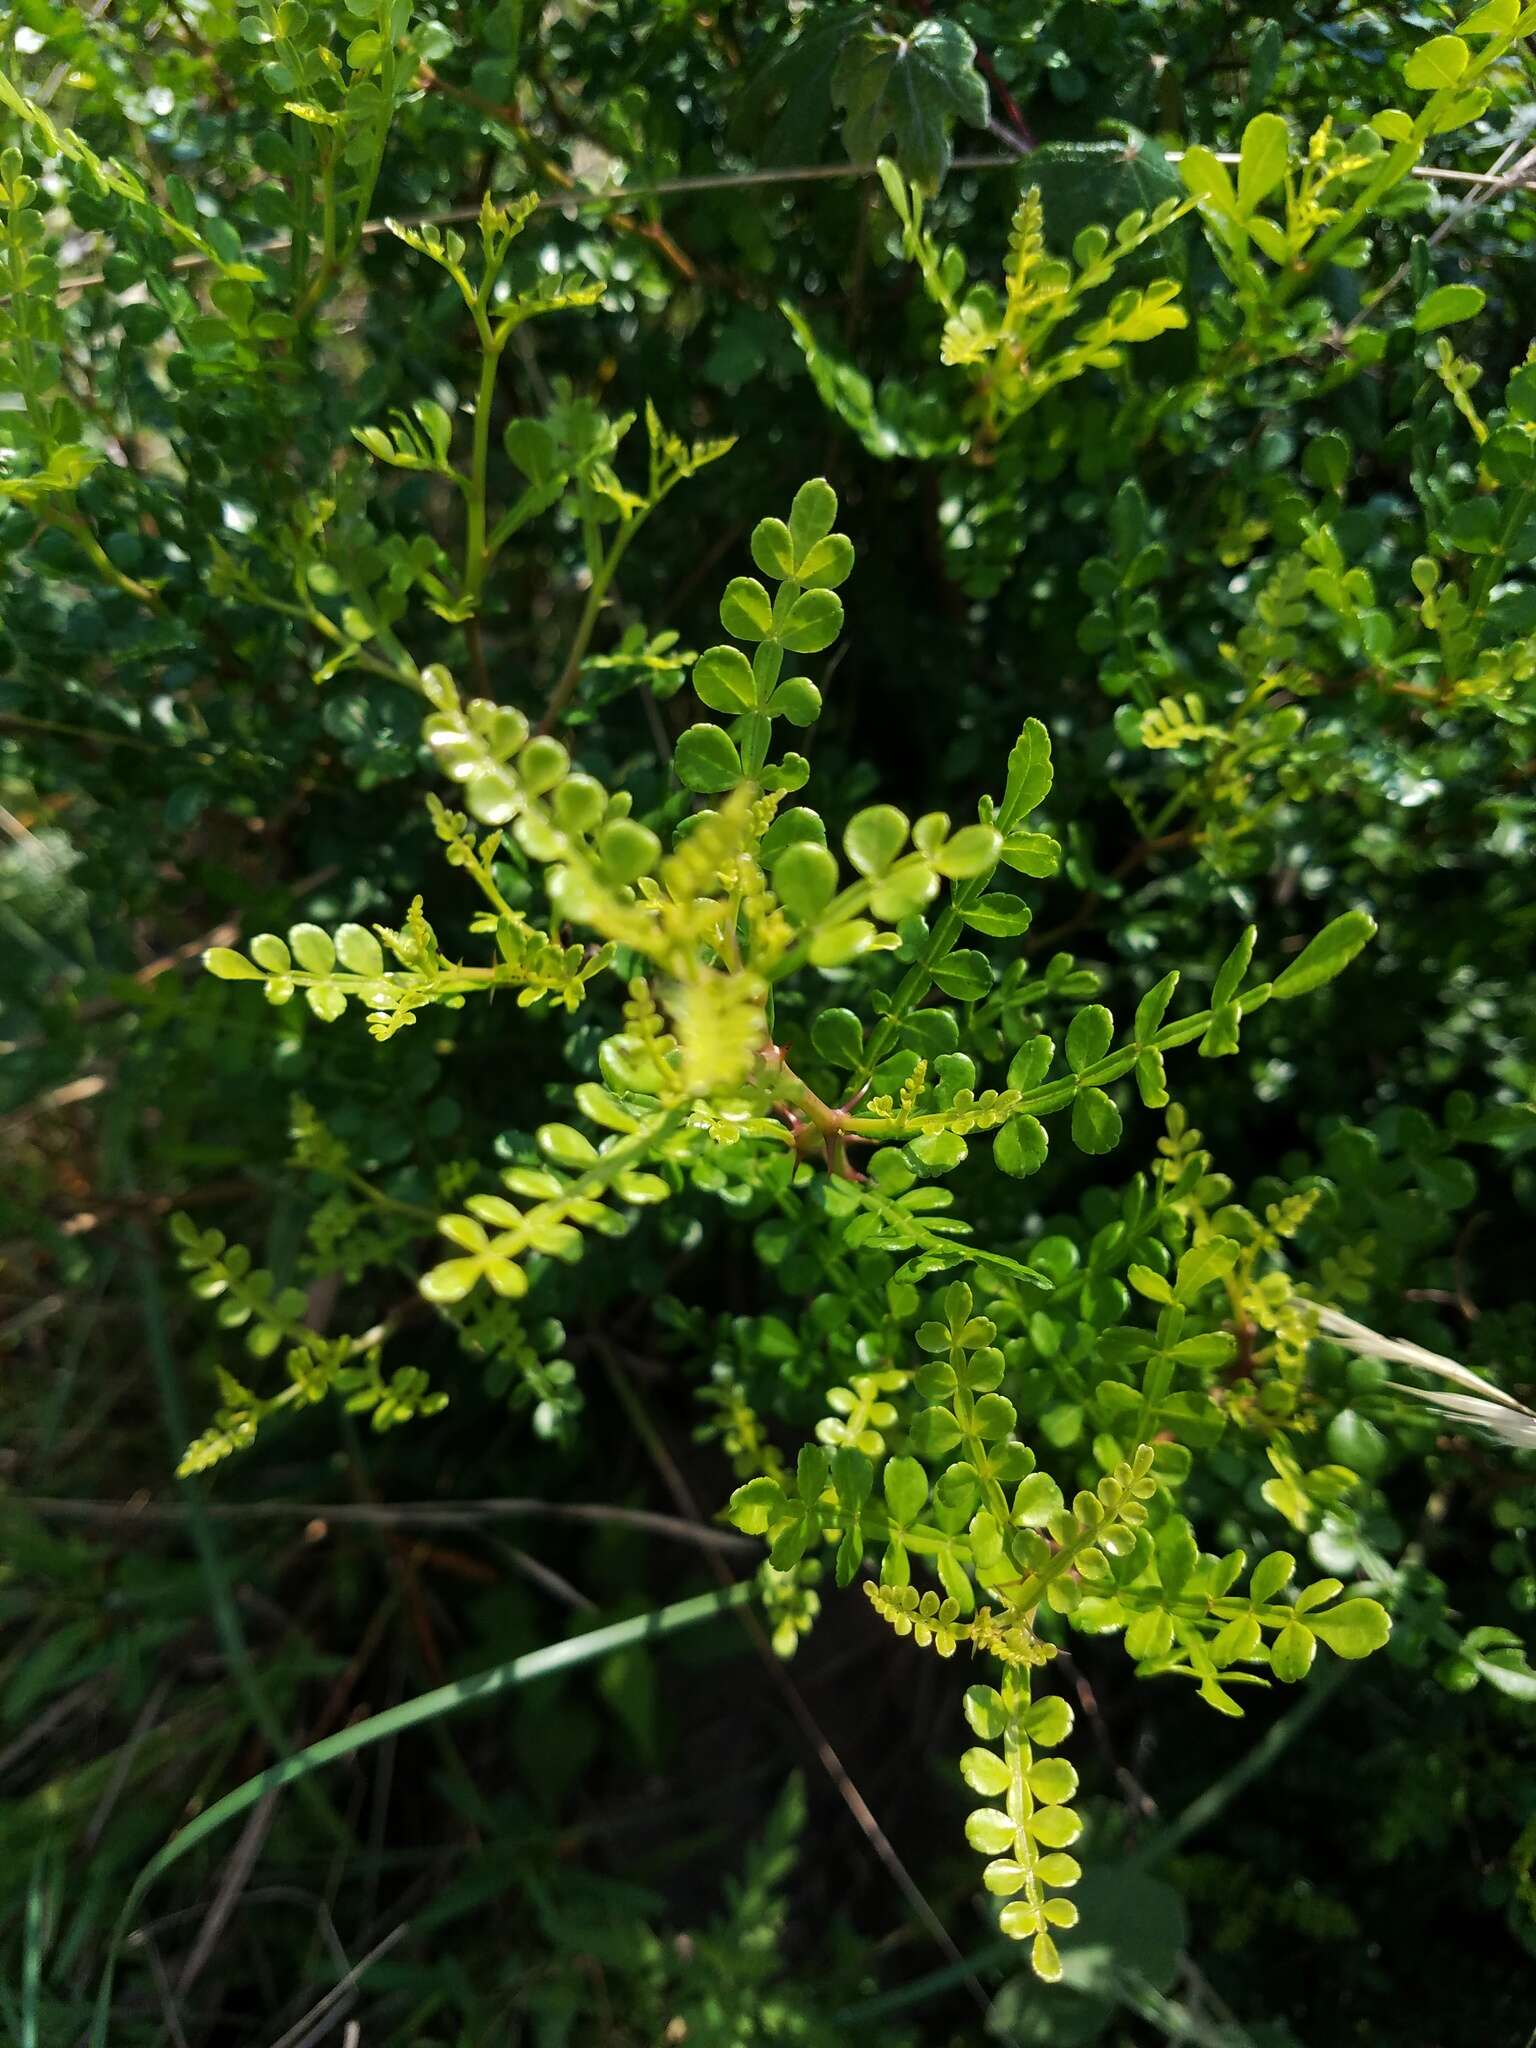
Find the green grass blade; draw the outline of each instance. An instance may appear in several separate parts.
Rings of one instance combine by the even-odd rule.
[[[143,1898],[158,1877],[222,1826],[244,1813],[270,1791],[286,1786],[342,1757],[500,1693],[638,1644],[654,1641],[746,1603],[755,1592],[755,1582],[747,1579],[719,1592],[700,1595],[543,1648],[420,1695],[325,1738],[248,1779],[202,1812],[156,1853],[132,1885],[114,1931],[96,2004],[90,2038],[91,2048],[105,2048],[117,1959]]]
[[[36,1857],[31,1874],[26,1905],[20,2032],[20,2048],[38,2048],[38,2024],[41,1993],[44,1938],[47,1851]]]

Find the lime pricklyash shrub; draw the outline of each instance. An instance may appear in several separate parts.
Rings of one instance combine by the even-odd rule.
[[[1075,1648],[1223,1718],[1342,1659],[1513,1708],[1536,1697],[1516,1619],[1536,1606],[1520,1315],[1496,1301],[1528,1231],[1530,746],[1536,650],[1536,368],[1518,298],[1523,229],[1503,223],[1481,268],[1419,220],[1443,156],[1504,207],[1536,13],[1509,0],[1386,27],[1392,63],[1342,29],[1308,64],[1299,22],[1235,56],[1223,9],[1045,5],[1025,34],[1002,8],[689,11],[562,10],[260,0],[167,15],[68,21],[37,0],[25,33],[59,43],[58,78],[0,74],[0,534],[7,558],[0,924],[25,933],[23,1058],[60,1014],[87,1087],[112,1097],[101,1212],[129,1208],[134,1145],[188,1295],[208,1310],[212,1393],[179,1473],[235,1482],[239,1457],[323,1442],[334,1409],[381,1456],[482,1413],[487,1497],[509,1440],[553,1495],[583,1455],[612,1347],[605,1306],[642,1286],[645,1342],[673,1355],[719,1461],[720,1540],[762,1546],[755,1587],[778,1656],[858,1623],[897,1659],[958,1661],[949,1786],[987,1911],[1046,1982],[1068,1976],[1086,1827],[1064,1684]],[[781,233],[739,148],[817,173],[796,233]],[[71,867],[75,831],[113,936],[96,971]],[[1488,1581],[1435,1544],[1462,1514],[1496,1532]],[[1022,153],[967,169],[956,131],[999,120]],[[1501,1252],[1476,1263],[1492,1193],[1468,1154],[1508,1172]],[[1386,1847],[1426,1825],[1414,1777],[1382,1799]],[[1103,97],[1141,125],[1106,142],[1063,110]],[[1529,1843],[1500,1868],[1514,1914],[1529,1894]],[[651,1706],[626,1701],[626,1737],[650,1767]],[[96,1227],[73,1193],[61,1257]],[[81,770],[47,751],[84,734]]]
[[[835,845],[811,803],[809,761],[784,741],[817,721],[821,690],[790,661],[826,654],[838,637],[854,555],[829,484],[817,478],[751,533],[752,574],[730,578],[718,607],[725,639],[697,655],[689,681],[708,718],[681,732],[672,765],[692,802],[664,835],[520,710],[464,694],[441,664],[407,677],[427,703],[422,740],[465,807],[427,800],[448,863],[471,879],[485,903],[470,924],[485,958],[449,958],[418,896],[398,928],[302,924],[206,954],[207,970],[336,1026],[359,1010],[382,1048],[430,1007],[511,994],[517,1008],[604,1006],[621,1017],[596,1048],[597,1078],[569,1085],[574,1120],[540,1125],[533,1153],[436,1219],[447,1252],[420,1274],[421,1294],[452,1319],[483,1290],[512,1303],[534,1294],[544,1265],[589,1257],[649,1208],[699,1188],[737,1204],[818,1216],[826,1257],[885,1253],[884,1307],[903,1334],[888,1369],[828,1395],[835,1414],[787,1472],[776,1458],[732,1494],[730,1520],[766,1541],[776,1575],[829,1546],[840,1585],[858,1581],[895,1632],[948,1657],[962,1644],[998,1670],[966,1693],[965,1784],[988,1801],[966,1823],[1007,1934],[1026,1941],[1038,1976],[1060,1977],[1056,1934],[1076,1923],[1072,1766],[1037,1753],[1066,1739],[1070,1710],[1032,1690],[1062,1625],[1120,1632],[1141,1673],[1187,1676],[1218,1713],[1240,1714],[1236,1688],[1306,1677],[1318,1648],[1360,1658],[1387,1640],[1386,1609],[1327,1577],[1290,1592],[1291,1554],[1203,1556],[1177,1500],[1192,1467],[1177,1424],[1200,1443],[1200,1411],[1238,1350],[1222,1326],[1243,1245],[1179,1208],[1191,1174],[1168,1175],[1125,1237],[1130,1285],[1158,1311],[1147,1334],[1125,1313],[1101,1334],[1119,1395],[1092,1446],[1103,1476],[1066,1491],[1021,1435],[991,1303],[1023,1318],[1050,1279],[989,1229],[988,1175],[1027,1180],[1057,1141],[1098,1157],[1123,1141],[1122,1083],[1152,1109],[1170,1104],[1166,1055],[1231,1056],[1247,1017],[1272,1002],[1302,1001],[1345,969],[1374,931],[1362,911],[1335,918],[1273,979],[1254,977],[1252,927],[1221,964],[1203,1008],[1179,1014],[1177,968],[1155,981],[1124,1028],[1103,1003],[1076,1004],[1059,974],[1061,1017],[1052,1035],[1008,981],[1008,946],[1032,921],[1024,886],[1056,871],[1061,848],[1036,820],[1053,787],[1049,734],[1027,719],[1000,787],[959,819],[877,803],[853,812]],[[288,1387],[264,1397],[226,1376],[224,1408],[186,1457],[189,1471],[247,1444],[271,1415],[334,1389],[384,1428],[443,1404],[416,1373],[381,1374],[377,1341],[312,1337],[295,1319],[303,1300],[186,1219],[178,1227],[195,1286],[268,1352],[287,1346]],[[652,475],[696,462],[652,427]],[[986,1165],[963,1201],[945,1183],[977,1151]],[[505,891],[509,868],[538,892],[516,908]],[[844,1000],[821,1007],[830,974]]]

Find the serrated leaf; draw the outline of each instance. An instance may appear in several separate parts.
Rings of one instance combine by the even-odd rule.
[[[1174,1299],[1173,1291],[1167,1279],[1153,1269],[1141,1264],[1132,1264],[1127,1269],[1126,1278],[1132,1288],[1145,1297],[1161,1304],[1171,1304]]]
[[[1238,210],[1248,216],[1284,179],[1288,160],[1289,138],[1285,120],[1278,114],[1266,112],[1255,116],[1246,126],[1241,145],[1237,185]]]
[[[1179,1259],[1175,1291],[1177,1299],[1186,1305],[1194,1301],[1203,1289],[1232,1270],[1240,1250],[1237,1241],[1216,1235],[1191,1248]]]
[[[1027,1092],[1039,1085],[1049,1070],[1055,1054],[1055,1045],[1048,1035],[1040,1032],[1024,1043],[1012,1057],[1006,1075],[1007,1087]]]
[[[1353,1598],[1325,1611],[1308,1613],[1307,1627],[1339,1657],[1352,1660],[1365,1657],[1384,1646],[1391,1634],[1391,1620],[1385,1608],[1372,1598]]]
[[[1468,283],[1454,283],[1439,286],[1421,302],[1415,313],[1414,324],[1416,332],[1425,333],[1473,318],[1482,311],[1486,303],[1486,293],[1478,286]]]
[[[1227,169],[1210,149],[1202,145],[1195,145],[1184,152],[1179,165],[1180,176],[1187,190],[1200,202],[1220,215],[1231,217],[1239,212],[1237,194]]]
[[[1215,977],[1210,1002],[1211,1009],[1219,1013],[1235,1000],[1252,957],[1257,935],[1255,926],[1248,926],[1224,959]]]
[[[709,649],[701,655],[693,670],[692,683],[695,692],[708,708],[733,716],[751,709],[756,701],[756,686],[751,665],[740,649],[723,644]]]
[[[890,804],[868,806],[854,815],[844,832],[843,845],[847,857],[860,874],[870,878],[883,875],[900,854],[908,836],[909,822],[905,814]]]
[[[928,1479],[922,1466],[915,1458],[902,1456],[888,1460],[882,1474],[882,1484],[887,1506],[894,1521],[904,1527],[914,1522],[920,1514],[928,1496]]]
[[[830,645],[841,630],[844,615],[841,601],[831,589],[807,589],[791,607],[779,630],[779,636],[788,651],[801,654],[820,652]]]
[[[1173,970],[1156,983],[1143,997],[1137,1006],[1134,1017],[1133,1036],[1139,1042],[1144,1043],[1152,1038],[1159,1028],[1179,979],[1179,971]]]
[[[720,727],[707,723],[693,725],[681,735],[675,751],[673,764],[676,774],[685,787],[701,793],[712,793],[733,787],[742,777],[742,764],[734,742]]]
[[[1167,202],[1182,203],[1186,193],[1177,169],[1153,137],[1127,123],[1114,122],[1115,140],[1046,141],[1029,157],[1029,181],[1040,186],[1052,246],[1069,247],[1080,233],[1137,211],[1148,216]],[[1182,272],[1185,262],[1181,230],[1159,239],[1155,245],[1159,270]],[[1131,257],[1133,267],[1147,259]]]
[[[1270,1000],[1283,1001],[1308,993],[1332,980],[1349,964],[1377,932],[1376,922],[1368,913],[1354,909],[1335,919],[1313,938],[1298,957],[1274,980]]]
[[[727,584],[719,609],[720,621],[725,630],[738,639],[756,642],[765,639],[773,629],[773,608],[765,587],[753,577],[735,577]]]
[[[975,950],[959,949],[949,954],[932,968],[932,979],[944,993],[963,1001],[981,1000],[992,987],[993,975],[991,966],[984,955]]]
[[[785,1512],[785,1495],[777,1480],[767,1476],[759,1476],[734,1489],[725,1511],[726,1517],[736,1528],[748,1535],[765,1535],[772,1521],[777,1519]]]
[[[1272,1601],[1294,1574],[1295,1560],[1291,1553],[1277,1551],[1269,1554],[1256,1565],[1250,1579],[1249,1596],[1259,1606]]]
[[[905,173],[925,191],[937,190],[951,162],[951,130],[956,119],[983,128],[989,115],[987,87],[976,66],[976,49],[969,35],[956,22],[929,18],[903,36],[872,25],[844,46],[831,78],[832,101],[844,110],[842,137],[850,158],[867,163],[880,155],[887,136],[894,138],[894,154]]]
[[[801,841],[789,847],[774,864],[771,872],[773,887],[785,909],[798,925],[810,923],[827,907],[836,892],[838,880],[838,864],[830,850],[812,841]]]
[[[1057,1482],[1047,1473],[1037,1472],[1025,1477],[1020,1483],[1012,1503],[1012,1519],[1019,1527],[1043,1527],[1050,1517],[1062,1510],[1063,1498]],[[1048,1744],[1054,1738],[1036,1733],[1036,1739]]]
[[[1037,718],[1027,720],[1009,755],[1005,792],[997,820],[998,826],[1006,837],[1044,800],[1052,785],[1053,774],[1050,739],[1047,729]]]
[[[1043,1125],[1032,1115],[1014,1117],[999,1131],[994,1146],[994,1158],[998,1168],[1014,1177],[1023,1178],[1038,1171],[1045,1162],[1048,1152],[1048,1137]]]
[[[1023,899],[1009,892],[991,891],[975,902],[964,905],[961,913],[966,924],[986,936],[999,937],[1018,936],[1028,929],[1032,919],[1032,909]]]
[[[1159,1582],[1170,1599],[1176,1599],[1198,1562],[1198,1550],[1191,1526],[1183,1516],[1174,1515],[1165,1525],[1157,1540],[1157,1558]]]
[[[1121,1116],[1112,1099],[1100,1088],[1088,1087],[1079,1090],[1074,1100],[1071,1126],[1073,1142],[1082,1151],[1091,1155],[1107,1154],[1119,1141],[1123,1127]]]
[[[790,538],[794,565],[797,572],[825,539],[831,534],[837,513],[837,495],[826,479],[818,477],[808,480],[799,487],[792,504],[787,530]]]
[[[1314,1660],[1316,1644],[1312,1628],[1297,1622],[1290,1622],[1280,1632],[1271,1648],[1271,1664],[1275,1677],[1285,1683],[1296,1683],[1305,1678]]]
[[[746,145],[753,159],[768,167],[815,161],[825,143],[833,75],[844,48],[866,25],[871,15],[864,7],[803,14],[798,32],[785,40],[767,39],[772,55],[748,79],[736,100],[731,122],[732,139]]]
[[[1459,36],[1448,34],[1434,38],[1414,51],[1405,62],[1403,74],[1406,83],[1415,90],[1434,92],[1454,87],[1466,69],[1471,56],[1468,47]]]
[[[1105,1006],[1094,1004],[1079,1010],[1072,1019],[1066,1035],[1065,1050],[1068,1063],[1074,1073],[1079,1073],[1105,1056],[1113,1040],[1114,1028],[1112,1013]]]
[[[1060,867],[1061,851],[1059,843],[1048,834],[1039,831],[1013,830],[1005,839],[1001,856],[1005,864],[1033,878],[1042,879],[1052,877]]]

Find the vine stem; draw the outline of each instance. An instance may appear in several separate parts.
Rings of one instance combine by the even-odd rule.
[[[612,546],[593,574],[592,583],[562,670],[548,701],[538,727],[539,734],[547,734],[564,713],[579,681],[582,661],[590,643],[615,573],[632,539],[644,521],[645,512],[623,522]]]
[[[1347,209],[1325,231],[1300,267],[1279,282],[1274,297],[1275,305],[1283,308],[1302,290],[1355,231],[1384,196],[1418,169],[1417,158],[1434,133],[1437,118],[1509,52],[1513,39],[1505,35],[1489,43],[1482,55],[1470,64],[1453,86],[1439,88],[1422,108],[1407,137],[1395,145],[1381,167]],[[1496,174],[1485,174],[1487,183],[1497,188],[1501,181]]]
[[[1171,1051],[1203,1035],[1216,1013],[1209,1008],[1158,1028],[1148,1040],[1133,1039],[1072,1074],[1024,1092],[1008,1105],[1005,1116],[1010,1120],[1027,1114],[1044,1115],[1065,1108],[1082,1088],[1105,1086],[1131,1072],[1143,1051]],[[848,1132],[878,1142],[899,1142],[935,1127],[935,1119],[923,1114],[908,1122],[895,1117],[844,1115],[844,1127]],[[1269,1000],[1272,984],[1261,983],[1243,992],[1234,1006],[1245,1016]]]
[[[368,164],[357,192],[353,221],[338,249],[336,232],[335,149],[329,151],[322,175],[322,199],[324,226],[324,251],[320,265],[296,304],[295,315],[300,324],[320,307],[332,282],[344,272],[372,227],[367,215],[378,180],[396,107],[397,52],[393,39],[387,36],[378,80],[381,108],[372,142]]]
[[[164,603],[154,586],[142,583],[120,570],[107,554],[85,515],[73,507],[68,513],[52,515],[53,521],[71,534],[98,572],[120,591],[156,611],[163,611]]]
[[[464,595],[478,599],[482,590],[487,566],[485,542],[489,447],[495,383],[502,351],[483,333],[482,338],[483,355],[476,400],[462,580]]]
[[[852,1134],[847,1113],[826,1103],[789,1065],[783,1048],[771,1043],[761,1048],[756,1056],[772,1083],[775,1110],[784,1116],[796,1138],[796,1153],[800,1154],[799,1130],[807,1125],[816,1131],[823,1147],[829,1172],[840,1179],[863,1179],[847,1160],[845,1147]]]

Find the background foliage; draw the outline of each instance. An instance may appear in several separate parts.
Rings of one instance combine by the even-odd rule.
[[[1388,1386],[1389,1363],[1313,1337],[1291,1288],[1529,1394],[1533,924],[1529,890],[1536,460],[1526,19],[1516,7],[1298,8],[1094,0],[919,6],[231,0],[16,1],[4,19],[0,721],[0,1126],[5,1138],[0,2005],[18,2041],[80,2038],[133,1880],[175,1831],[281,1756],[533,1651],[751,1577],[774,1538],[759,1611],[652,1642],[643,1627],[476,1710],[405,1723],[186,1849],[133,1911],[109,2038],[305,2042],[356,2018],[380,2042],[1340,2042],[1524,2038],[1533,1922],[1533,1453]],[[776,995],[772,1029],[819,1104],[932,1063],[887,1194],[952,1192],[980,1250],[962,1280],[915,1203],[859,1234],[806,1099],[798,1134],[661,1158],[624,1234],[567,1266],[558,1236],[462,1299],[433,1224],[519,1173],[530,1199],[586,1169],[572,1085],[618,1087],[599,1041],[647,1016],[571,931],[649,957],[601,899],[544,910],[537,847],[480,844],[514,804],[466,774],[462,826],[439,807],[409,680],[442,662],[463,689],[556,724],[583,774],[547,783],[599,807],[608,885],[769,749],[717,640],[767,645],[734,577],[776,574],[753,536],[819,476],[858,558],[783,579],[844,607],[776,635],[812,680],[766,703],[791,817],[812,801],[895,952],[829,942]],[[1125,1396],[1173,1290],[1209,1350],[1156,1414],[1199,1545],[1362,1586],[1393,1611],[1391,1644],[1229,1719],[1090,1633],[1065,1639],[1045,1686],[1075,1709],[1083,1923],[1052,1991],[1029,1977],[964,1844],[962,1692],[983,1671],[923,1656],[848,1585],[923,1509],[894,1456],[861,1528],[857,1460],[954,1444],[984,1313],[1008,1375],[996,1433],[1072,1493],[1127,1449]],[[1071,1117],[979,1138],[962,1096],[982,1083],[1052,1093],[1029,1048],[1047,1034],[1083,1073],[1171,968],[1174,1022],[1209,1005],[1216,1041],[1079,1097]],[[1023,801],[1025,720],[1048,726],[1055,773],[921,1009],[900,989],[980,862],[976,800]],[[1237,1018],[1248,925],[1269,978],[1334,918],[1380,928],[1341,979]],[[409,1001],[435,945],[546,999]],[[824,907],[812,831],[772,880],[800,932]],[[1241,1250],[1206,1274],[1176,1261],[1213,1232]],[[376,924],[403,935],[386,1001]]]

